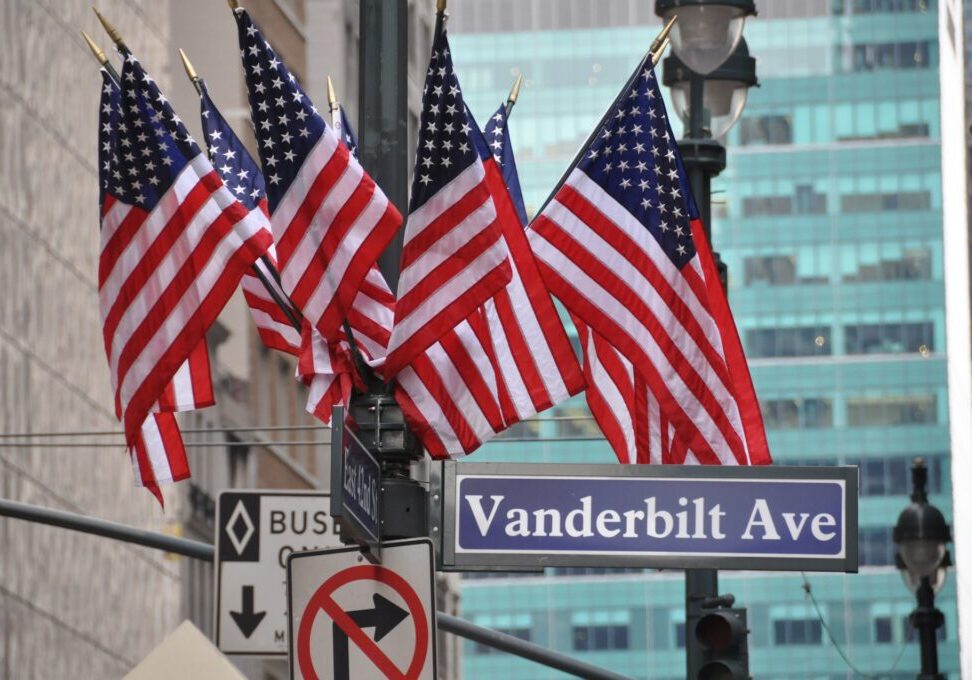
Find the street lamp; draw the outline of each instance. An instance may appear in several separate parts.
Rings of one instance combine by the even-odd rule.
[[[936,630],[944,624],[944,615],[935,607],[934,598],[944,583],[947,567],[951,564],[946,545],[951,539],[949,527],[940,511],[927,500],[927,469],[922,458],[915,458],[912,467],[912,485],[911,504],[902,511],[894,528],[893,539],[897,548],[896,563],[908,588],[916,594],[917,606],[910,616],[911,625],[919,632],[921,670],[917,680],[944,680],[945,676],[938,672],[937,643]]]
[[[741,115],[749,88],[757,84],[755,61],[750,55],[741,35],[746,17],[755,14],[755,0],[655,0],[655,13],[667,23],[677,14],[677,20],[670,35],[674,54],[664,60],[663,83],[671,88],[675,109],[685,125],[685,134],[678,144],[683,164],[690,183],[705,235],[711,245],[711,180],[726,167],[726,150],[716,139],[724,136]],[[690,569],[686,571],[685,588],[687,632],[706,620],[705,603],[718,600],[718,572],[713,569]],[[693,680],[714,677],[736,677],[730,674],[712,675],[711,648],[696,636],[686,634],[687,677]],[[727,287],[727,271],[717,252],[712,252],[723,288]]]
[[[754,0],[656,0],[655,11],[666,23],[674,14],[679,16],[670,37],[674,53],[692,70],[702,75],[707,75],[721,65],[734,51],[741,37],[746,17],[756,14]]]

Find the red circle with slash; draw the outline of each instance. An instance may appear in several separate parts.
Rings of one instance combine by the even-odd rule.
[[[430,633],[425,610],[418,595],[408,582],[396,572],[380,565],[365,564],[345,569],[327,579],[310,598],[301,617],[296,640],[297,659],[301,675],[309,680],[319,679],[311,657],[311,631],[318,612],[322,611],[334,621],[340,628],[364,653],[386,677],[395,680],[418,680],[425,665]],[[389,586],[406,602],[415,630],[415,646],[409,667],[403,672],[353,620],[333,598],[333,594],[340,587],[359,580],[372,580]]]

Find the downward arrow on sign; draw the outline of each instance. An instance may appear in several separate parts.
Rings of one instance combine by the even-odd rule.
[[[241,631],[245,638],[249,638],[262,621],[266,614],[266,611],[254,612],[254,586],[250,585],[246,585],[242,587],[242,612],[230,611],[229,613]]]

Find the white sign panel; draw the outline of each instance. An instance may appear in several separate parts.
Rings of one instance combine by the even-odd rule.
[[[290,553],[341,545],[329,511],[329,495],[320,493],[234,490],[220,493],[217,504],[215,638],[217,647],[226,654],[286,657],[288,649],[287,634],[286,566]]]
[[[429,539],[411,539],[382,544],[382,564],[370,564],[360,548],[344,548],[292,555],[288,562],[288,598],[291,614],[290,620],[291,678],[297,680],[323,679],[343,680],[386,677],[408,680],[435,680],[435,618],[433,548]]]

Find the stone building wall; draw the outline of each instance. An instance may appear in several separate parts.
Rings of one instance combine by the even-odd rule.
[[[99,323],[96,280],[98,245],[97,127],[100,75],[77,30],[82,28],[109,46],[87,3],[80,0],[4,0],[0,8],[0,214],[0,433],[120,430],[111,410],[111,394]],[[65,678],[120,678],[176,625],[180,617],[179,563],[161,553],[90,536],[15,520],[0,519],[0,679]],[[0,446],[0,497],[78,512],[161,531],[180,509],[179,493],[170,493],[170,506],[164,514],[149,493],[134,487],[131,467],[121,445],[49,448]],[[158,68],[168,63],[168,2],[101,0],[98,7],[114,21],[164,89],[170,84],[170,71]],[[120,442],[116,436],[86,440]],[[81,438],[57,440],[76,444]]]

